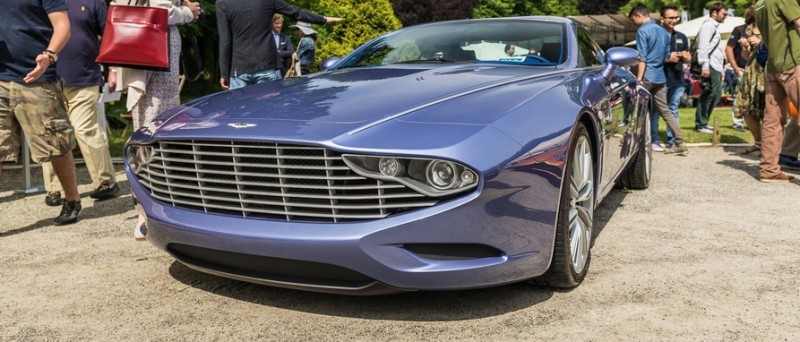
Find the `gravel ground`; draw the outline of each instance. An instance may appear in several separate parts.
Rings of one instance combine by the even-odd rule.
[[[0,180],[0,280],[0,341],[119,341],[274,340],[278,341],[447,340],[582,340],[800,341],[800,283],[800,214],[800,183],[764,184],[757,181],[757,157],[740,155],[735,148],[693,148],[689,157],[655,155],[652,187],[644,191],[614,190],[599,209],[590,273],[582,285],[570,291],[555,291],[522,283],[488,289],[454,292],[427,292],[377,297],[348,297],[269,288],[193,272],[146,242],[135,242],[130,234],[136,217],[125,181],[121,197],[96,204],[86,196],[79,223],[58,228],[49,224],[59,209],[44,206],[42,194],[27,195],[17,192],[24,182],[21,170],[6,170]],[[91,190],[85,168],[78,168],[83,196]],[[39,184],[39,172],[32,178]]]

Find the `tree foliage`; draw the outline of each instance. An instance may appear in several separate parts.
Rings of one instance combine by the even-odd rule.
[[[608,0],[604,1],[590,0],[579,0],[577,7],[581,15],[606,14],[613,14],[618,13],[619,9],[623,6],[629,2],[629,0]]]
[[[333,17],[340,17],[344,20],[338,23],[323,25],[314,25],[314,29],[319,32],[316,50],[316,59],[312,70],[316,70],[320,62],[329,57],[335,56],[342,57],[357,47],[381,34],[400,28],[401,24],[395,15],[388,0],[302,0],[298,1],[292,1],[293,5],[317,13]],[[287,29],[286,33],[291,35],[296,47],[299,38],[295,36],[294,30]],[[291,19],[287,19],[287,26],[293,23]]]
[[[577,10],[578,0],[482,0],[479,5],[473,9],[473,17],[477,18],[498,17],[538,15],[564,16],[577,15],[581,13]]]
[[[482,0],[390,0],[395,13],[404,26],[408,26],[422,23],[458,19],[465,19],[472,18],[473,8]]]

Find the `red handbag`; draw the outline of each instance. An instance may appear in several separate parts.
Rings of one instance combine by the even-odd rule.
[[[115,66],[149,70],[168,71],[170,66],[169,56],[168,23],[168,9],[159,7],[135,6],[116,5],[112,4],[108,10],[104,34],[101,40],[100,52],[95,62],[109,66]]]

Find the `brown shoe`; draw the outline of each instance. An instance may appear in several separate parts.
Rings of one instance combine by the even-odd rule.
[[[795,179],[795,177],[782,172],[772,177],[761,177],[760,180],[761,182],[770,183],[782,183],[789,182]]]

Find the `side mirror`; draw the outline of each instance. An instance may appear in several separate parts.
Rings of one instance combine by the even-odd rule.
[[[320,67],[320,69],[324,71],[329,69],[338,62],[341,61],[339,57],[333,56],[335,57],[330,57],[321,62]]]
[[[606,52],[605,57],[606,68],[602,71],[602,76],[607,79],[610,79],[617,67],[630,66],[636,64],[640,61],[640,56],[638,51],[634,49],[626,47],[613,47]]]

